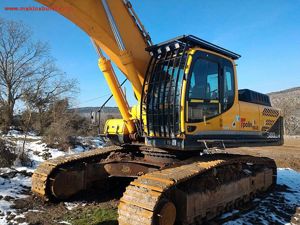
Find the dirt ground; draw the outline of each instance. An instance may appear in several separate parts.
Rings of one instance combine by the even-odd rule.
[[[73,199],[67,202],[45,202],[34,196],[29,190],[30,197],[22,199],[15,200],[13,208],[17,210],[18,214],[26,213],[25,217],[16,218],[12,217],[13,220],[19,223],[25,222],[30,225],[54,225],[58,224],[87,225],[87,224],[94,225],[117,225],[117,210],[118,200],[121,196],[122,191],[118,190],[111,193],[107,193],[99,195],[99,193],[92,191],[80,194]],[[15,225],[15,223],[10,224]]]
[[[237,154],[246,154],[255,156],[259,156],[268,157],[273,159],[276,161],[277,167],[282,168],[290,168],[300,172],[300,136],[299,138],[291,137],[286,137],[284,141],[285,141],[284,145],[282,146],[278,146],[256,147],[242,147],[238,148],[226,149],[227,152]]]
[[[41,225],[64,224],[81,225],[85,224],[98,225],[116,225],[118,200],[122,194],[122,190],[115,190],[117,191],[106,195],[97,195],[97,193],[88,193],[68,203],[45,203],[33,196],[23,199],[16,200],[14,208],[18,210],[19,213],[27,212],[25,218],[19,218],[18,223],[26,222],[30,225]],[[300,172],[300,138],[286,138],[284,146],[260,147],[247,147],[230,149],[226,149],[227,152],[237,154],[247,154],[257,156],[264,156],[272,158],[275,160],[278,167],[287,168],[291,168]],[[286,215],[291,219],[290,221],[296,224],[300,221],[300,208],[283,208],[284,212],[291,211]],[[282,189],[286,189],[286,187],[276,186],[274,193],[277,197],[270,202],[274,202],[281,194]],[[227,221],[216,220],[209,223],[210,224],[221,224]],[[257,207],[252,203],[244,210],[248,211],[251,208]],[[281,199],[278,207],[287,207]],[[272,210],[272,205],[269,201],[268,206],[263,206]],[[233,217],[239,217],[239,215],[233,215]],[[27,194],[31,194],[29,189]]]

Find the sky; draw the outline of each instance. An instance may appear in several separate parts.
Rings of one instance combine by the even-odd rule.
[[[300,86],[300,0],[177,0],[132,0],[133,7],[144,25],[149,32],[155,44],[183,34],[192,34],[213,43],[243,55],[237,62],[238,84],[239,89],[246,88],[265,93]],[[66,73],[68,77],[78,81],[80,92],[77,96],[77,100],[73,103],[74,107],[100,106],[111,93],[98,67],[98,57],[86,33],[58,13],[51,11],[44,12],[32,11],[5,11],[4,7],[41,6],[32,0],[0,0],[0,17],[11,20],[21,20],[33,30],[33,39],[43,41],[48,43],[51,49],[51,54],[56,60],[57,65]],[[130,105],[136,103],[129,82],[126,86],[127,97]],[[125,77],[117,70],[118,78],[122,81]],[[115,102],[111,100],[107,106],[115,106]]]

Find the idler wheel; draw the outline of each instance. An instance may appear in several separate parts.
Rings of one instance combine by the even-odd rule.
[[[170,201],[166,200],[162,200],[161,203],[160,203],[156,213],[157,219],[157,224],[160,225],[174,225],[176,218],[176,208],[174,204]]]

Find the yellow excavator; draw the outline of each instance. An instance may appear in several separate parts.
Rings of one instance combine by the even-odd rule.
[[[46,161],[37,168],[32,177],[32,192],[48,200],[64,200],[95,185],[111,185],[124,177],[132,179],[122,196],[118,208],[118,221],[120,225],[154,225],[197,224],[211,219],[222,213],[251,200],[257,193],[267,191],[276,184],[276,164],[272,159],[245,155],[237,155],[222,153],[220,149],[243,146],[283,145],[283,119],[280,111],[271,107],[269,96],[248,89],[238,90],[236,67],[235,61],[240,55],[191,35],[182,36],[154,45],[149,35],[128,0],[36,0],[46,6],[54,9],[78,26],[89,35],[99,55],[99,67],[105,78],[120,111],[122,119],[110,119],[105,123],[104,135],[112,141],[114,145],[81,153],[57,158]],[[130,108],[112,66],[111,61],[121,70],[132,85],[138,104]]]

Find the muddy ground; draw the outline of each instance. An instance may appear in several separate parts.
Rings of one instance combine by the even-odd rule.
[[[300,172],[300,137],[298,138],[290,137],[286,137],[285,142],[283,146],[277,146],[255,147],[242,147],[238,148],[226,149],[227,152],[231,153],[242,154],[246,154],[250,155],[268,157],[274,159],[276,162],[277,167],[282,168],[290,168]]]
[[[121,197],[123,189],[121,187],[110,193],[99,194],[95,191],[87,193],[83,193],[67,203],[46,203],[33,196],[23,199],[16,200],[14,208],[21,214],[26,212],[25,217],[16,219],[12,218],[20,223],[26,222],[30,225],[45,225],[64,224],[81,225],[85,224],[98,225],[116,225],[118,198]],[[300,172],[300,138],[287,138],[284,146],[262,147],[227,149],[226,152],[241,154],[248,154],[258,156],[265,156],[275,159],[278,167],[287,168],[291,168]],[[285,185],[277,185],[273,193],[274,197],[271,201],[267,201],[266,205],[260,205],[254,214],[261,213],[259,207],[267,208],[267,212],[273,213],[274,204],[278,206],[284,214],[285,220],[293,222],[293,224],[300,224],[300,207],[290,207],[285,204],[285,200],[282,193],[287,191]],[[252,203],[247,205],[236,214],[234,214],[225,220],[219,218],[209,223],[210,224],[220,224],[234,218],[239,218],[240,212],[244,213],[252,210],[257,207],[256,203]],[[264,221],[255,221],[255,217],[252,223],[259,224],[264,224]],[[260,195],[258,202],[265,197]],[[31,194],[29,189],[27,194]],[[270,220],[269,222],[273,224]]]

